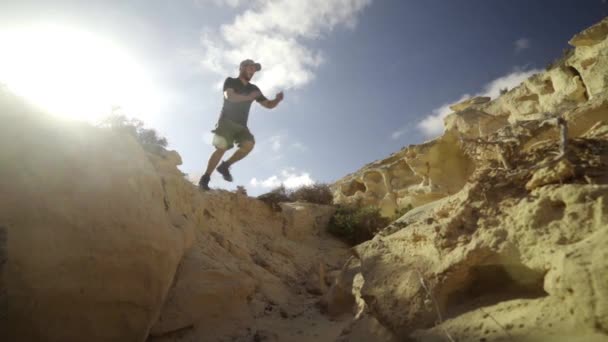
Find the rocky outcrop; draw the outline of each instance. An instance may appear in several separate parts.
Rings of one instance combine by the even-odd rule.
[[[346,176],[331,186],[334,193],[334,203],[348,203],[379,207],[382,214],[387,217],[391,217],[402,208],[417,207],[455,193],[463,187],[467,179],[475,168],[474,162],[466,155],[459,145],[457,135],[447,134],[440,138],[422,145],[410,146],[396,153],[385,159],[367,165],[356,173]],[[451,169],[450,173],[442,172]]]
[[[252,340],[272,337],[281,340],[310,340],[314,334],[339,335],[343,322],[315,319],[322,315],[314,308],[319,296],[326,292],[331,280],[349,254],[343,243],[327,236],[324,229],[333,213],[333,207],[301,203],[283,203],[279,213],[264,203],[241,194],[222,191],[200,192],[177,168],[182,159],[176,152],[159,149],[148,153],[130,136],[80,123],[66,122],[48,117],[7,94],[1,94],[0,103],[0,265],[1,340],[9,341],[185,341]]]
[[[333,212],[332,207],[300,203],[283,203],[281,212],[276,212],[263,202],[238,194],[226,192],[211,192],[201,196],[193,186],[180,180],[187,196],[181,190],[178,198],[187,198],[187,202],[196,204],[191,208],[197,226],[195,244],[181,262],[173,285],[158,321],[152,329],[150,341],[175,341],[183,339],[197,341],[216,341],[227,338],[239,340],[249,340],[261,330],[281,340],[288,340],[287,335],[297,332],[276,330],[273,321],[283,321],[285,325],[296,319],[318,300],[318,296],[327,291],[329,280],[322,276],[323,269],[329,272],[340,268],[348,253],[345,244],[327,237],[324,228]],[[168,188],[175,188],[169,181]]]
[[[486,97],[475,97],[450,106],[454,112],[445,118],[445,135],[424,144],[408,146],[386,158],[367,165],[333,184],[332,188],[336,203],[357,203],[379,207],[384,216],[390,217],[401,210],[422,205],[458,192],[464,187],[467,179],[479,165],[462,150],[461,140],[487,137],[507,125],[532,120],[541,120],[557,115],[570,115],[574,111],[581,111],[580,107],[599,105],[604,101],[608,86],[607,79],[608,71],[608,18],[575,36],[570,43],[575,49],[545,72],[534,75],[505,94],[491,101]],[[575,136],[590,127],[586,125],[570,136]]]
[[[167,213],[167,204],[163,202],[163,182],[139,145],[133,140],[118,137],[114,134],[81,124],[66,124],[32,113],[6,111],[4,102],[0,129],[0,225],[6,227],[7,255],[4,277],[8,300],[8,329],[12,340],[80,341],[95,336],[100,340],[143,340],[158,315],[180,259],[193,240],[193,227],[179,226]]]
[[[342,338],[356,341],[372,331],[385,332],[376,340],[450,341],[604,341],[608,339],[608,256],[604,247],[608,238],[608,102],[605,80],[606,70],[599,72],[607,51],[606,20],[572,38],[574,52],[547,72],[535,76],[493,101],[471,100],[453,107],[456,112],[446,118],[446,131],[443,136],[422,145],[410,146],[384,160],[370,164],[333,185],[337,202],[358,202],[381,207],[387,215],[407,204],[414,208],[380,232],[375,238],[354,248],[356,256],[340,274],[325,299],[330,312],[344,310],[346,304],[359,313],[353,329],[346,329]],[[398,164],[408,171],[398,176],[388,170]],[[436,197],[418,201],[421,188]],[[587,69],[596,68],[593,73],[583,71],[581,59],[588,60]],[[369,173],[379,174],[382,182],[370,182]],[[378,183],[383,183],[383,192],[378,191]]]

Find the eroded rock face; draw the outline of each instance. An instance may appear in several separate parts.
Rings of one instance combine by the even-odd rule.
[[[262,328],[268,319],[282,321],[286,324],[314,301],[306,300],[303,295],[309,293],[312,299],[326,292],[330,283],[324,274],[340,268],[348,253],[344,244],[327,236],[324,228],[333,213],[333,207],[301,203],[283,203],[281,212],[276,212],[263,202],[239,194],[222,191],[213,191],[200,195],[192,185],[185,183],[185,191],[191,195],[180,194],[180,198],[187,198],[193,204],[190,210],[191,220],[196,223],[196,240],[193,247],[186,255],[180,264],[174,283],[159,319],[152,329],[150,341],[216,341],[224,339],[251,340],[257,335],[274,336],[280,340],[290,339],[288,335],[274,331],[272,325]]]
[[[446,118],[446,130],[443,136],[422,145],[410,146],[386,159],[368,165],[334,184],[336,201],[343,203],[356,200],[383,208],[389,193],[401,200],[414,196],[415,186],[411,174],[437,188],[437,196],[427,201],[409,201],[414,208],[382,231],[373,239],[354,248],[356,256],[337,278],[337,282],[327,295],[326,302],[338,309],[350,299],[359,310],[360,323],[344,331],[343,340],[353,340],[384,328],[398,340],[433,341],[486,341],[503,340],[526,341],[608,341],[608,260],[604,246],[608,237],[608,99],[605,83],[606,72],[582,73],[582,60],[598,57],[586,66],[600,68],[606,55],[606,20],[573,38],[574,52],[547,72],[532,77],[506,94],[490,102],[470,101],[454,106],[455,113]],[[386,194],[377,191],[364,175],[376,171],[394,184],[409,184],[401,193],[386,185]],[[460,162],[441,160],[441,144],[450,143]],[[410,166],[410,173],[388,176],[387,167],[399,163]],[[412,158],[429,163],[436,173],[426,172]]]
[[[534,75],[505,94],[491,101],[486,97],[475,97],[450,106],[454,112],[445,118],[445,135],[424,144],[409,146],[385,159],[366,165],[361,169],[339,180],[332,187],[336,203],[357,203],[379,207],[384,216],[390,217],[401,209],[418,206],[452,194],[462,189],[467,179],[476,167],[476,162],[463,152],[462,140],[484,138],[511,124],[533,120],[542,120],[559,115],[569,116],[587,106],[601,106],[605,101],[608,90],[608,18],[575,36],[570,42],[574,50],[545,72]],[[583,133],[578,131],[570,136],[576,136]],[[589,125],[583,125],[586,130]],[[586,118],[592,117],[587,113]]]
[[[584,81],[589,97],[591,97],[605,92],[608,85],[608,75],[605,73],[608,68],[608,57],[605,52],[608,47],[608,19],[604,19],[603,21],[583,31],[571,39],[569,43],[576,48],[574,54],[569,63],[580,73],[582,81]]]
[[[302,317],[326,291],[349,253],[346,244],[327,236],[325,228],[334,211],[334,207],[300,203],[281,203],[281,211],[275,211],[263,202],[240,194],[223,191],[200,192],[175,166],[182,162],[178,153],[161,149],[146,153],[131,137],[83,124],[61,122],[34,111],[9,95],[0,98],[0,176],[0,309],[0,340],[12,341],[188,341],[251,340],[265,338],[284,340],[307,340],[320,333],[338,338],[343,323],[320,319],[308,320]]]
[[[10,340],[80,341],[87,340],[126,341],[143,341],[159,313],[181,257],[192,241],[193,232],[190,228],[176,225],[169,218],[167,204],[163,202],[163,182],[139,145],[134,140],[85,125],[59,122],[31,112],[24,113],[8,111],[9,105],[4,102],[1,107],[0,147],[0,226],[5,227],[7,262],[4,266],[4,283],[8,300],[8,325],[3,332],[8,332]]]
[[[554,162],[552,167],[536,167],[559,155],[559,144],[553,139],[534,143],[510,154],[512,169],[501,168],[496,160],[479,160],[477,170],[459,193],[414,209],[388,227],[373,239],[354,248],[360,265],[352,273],[362,278],[364,285],[357,290],[353,285],[353,298],[362,298],[367,313],[401,339],[407,338],[422,341],[440,341],[446,339],[446,330],[455,340],[506,339],[540,341],[550,339],[602,341],[608,338],[606,326],[608,285],[604,280],[608,274],[608,260],[603,245],[608,232],[608,124],[600,121],[579,137],[570,139],[565,158]],[[348,279],[339,278],[342,285],[329,294],[348,294]],[[564,174],[564,163],[569,166]]]
[[[441,138],[421,145],[411,146],[394,154],[387,158],[367,165],[357,172],[345,177],[331,186],[334,193],[334,202],[339,203],[358,203],[362,205],[370,205],[380,207],[382,216],[391,217],[400,209],[419,206],[428,203],[459,191],[475,168],[475,163],[460,149],[456,135],[446,134]],[[447,169],[451,170],[450,174],[441,171]]]

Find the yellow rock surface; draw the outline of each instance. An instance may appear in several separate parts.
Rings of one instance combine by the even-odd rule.
[[[415,207],[370,240],[354,248],[355,256],[337,277],[325,300],[329,307],[338,310],[349,301],[359,309],[358,321],[340,337],[346,341],[384,339],[378,332],[389,331],[396,340],[434,341],[608,341],[608,253],[605,247],[608,236],[608,99],[606,88],[607,19],[573,38],[574,52],[545,72],[534,76],[493,101],[476,104],[467,101],[452,108],[455,112],[447,117],[445,135],[424,144],[409,146],[385,159],[370,164],[332,184],[337,203],[361,203],[378,207],[388,216],[406,205]],[[420,190],[424,188],[436,197],[422,197]],[[557,114],[564,119],[565,125],[558,125]],[[368,174],[380,175],[372,182]]]
[[[171,341],[177,340],[214,341],[225,339],[251,340],[267,333],[281,340],[305,341],[315,334],[338,337],[345,322],[320,319],[321,313],[303,316],[327,290],[331,280],[326,275],[340,269],[349,254],[345,244],[327,235],[325,228],[335,208],[304,203],[284,203],[280,212],[276,212],[263,202],[243,195],[224,191],[201,192],[175,167],[182,162],[178,153],[161,149],[147,153],[132,137],[83,124],[62,122],[37,112],[13,97],[3,94],[0,98],[0,176],[0,275],[0,299],[9,306],[6,312],[1,308],[0,337],[2,341]],[[299,333],[289,325],[298,326]]]

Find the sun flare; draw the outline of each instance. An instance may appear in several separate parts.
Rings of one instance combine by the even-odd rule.
[[[53,114],[68,118],[90,121],[95,121],[111,112],[113,107],[119,107],[127,114],[141,117],[158,108],[161,97],[144,69],[125,51],[108,40],[86,31],[54,25],[37,26],[0,30],[0,45],[3,49],[0,59],[0,83],[5,85],[12,91]]]

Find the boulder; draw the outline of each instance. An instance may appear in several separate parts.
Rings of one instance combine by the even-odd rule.
[[[128,136],[122,136],[83,124],[62,122],[34,113],[2,112],[0,128],[0,161],[0,225],[5,229],[7,262],[3,270],[8,301],[9,340],[80,341],[143,341],[159,314],[181,257],[191,242],[189,227],[174,226],[167,214],[162,180],[138,143]]]

